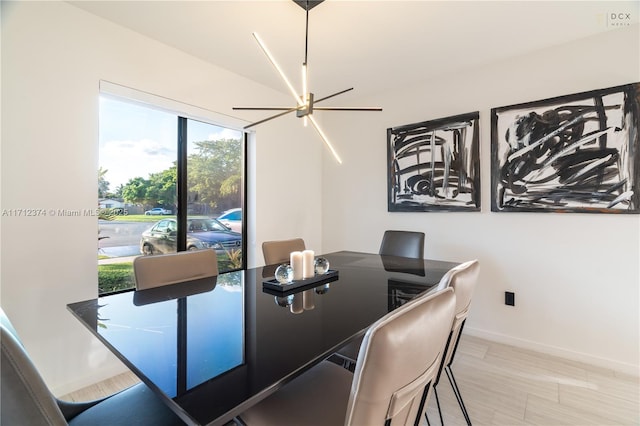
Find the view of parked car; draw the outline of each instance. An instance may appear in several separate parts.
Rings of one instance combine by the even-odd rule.
[[[145,211],[145,215],[171,215],[171,210],[169,210],[159,207],[158,207],[147,211]]]
[[[242,208],[235,208],[226,211],[216,219],[220,222],[231,229],[236,232],[242,232]]]
[[[241,249],[242,245],[242,235],[231,230],[215,219],[205,218],[193,218],[187,220],[187,249],[192,250],[212,248],[219,254],[229,251]],[[177,230],[178,228],[176,219],[163,219],[156,223],[150,228],[142,233],[142,237],[140,243],[140,253],[147,255],[177,252]]]

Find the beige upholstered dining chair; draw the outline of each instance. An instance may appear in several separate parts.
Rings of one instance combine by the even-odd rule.
[[[387,230],[383,236],[379,252],[380,255],[391,256],[396,256],[422,259],[424,256],[425,234],[421,232],[409,231]]]
[[[455,295],[452,289],[446,289],[426,297],[416,299],[389,313],[372,325],[365,335],[353,374],[347,370],[329,361],[324,361],[286,385],[275,393],[240,415],[240,420],[248,426],[279,425],[291,424],[312,426],[339,425],[412,425],[421,417],[423,408],[423,391],[428,388],[436,376],[443,356],[455,309]],[[425,394],[428,400],[429,392]]]
[[[287,262],[290,260],[290,253],[296,251],[301,251],[305,250],[305,244],[303,238],[294,238],[296,239],[281,240],[267,241],[263,242],[262,247],[265,265],[272,265]]]
[[[456,309],[449,340],[451,340],[446,353],[442,360],[442,364],[435,380],[433,387],[441,424],[443,420],[437,392],[437,386],[443,370],[445,371],[467,424],[471,426],[471,421],[464,403],[459,389],[451,368],[465,322],[468,316],[470,306],[473,293],[477,283],[480,269],[479,260],[472,260],[459,265],[448,272],[440,283],[441,286],[447,285],[448,287],[453,289],[456,295]]]
[[[135,385],[121,392],[100,400],[85,402],[68,402],[57,399],[50,391],[29,357],[14,328],[2,309],[0,307],[0,347],[1,351],[0,388],[1,405],[0,416],[0,424],[5,425],[54,426],[73,425],[98,426],[102,425],[117,426],[141,425],[172,426],[185,424],[143,383]]]
[[[205,249],[201,250],[187,251],[160,255],[144,256],[140,256],[134,259],[133,266],[136,286],[136,290],[143,290],[190,281],[209,279],[218,275],[218,265],[216,252],[212,249]]]

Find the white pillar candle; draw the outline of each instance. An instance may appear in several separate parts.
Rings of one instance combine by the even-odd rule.
[[[315,276],[314,251],[312,250],[305,250],[302,252],[303,260],[303,278],[311,278]]]
[[[290,253],[290,264],[293,270],[293,279],[294,281],[303,279],[303,253],[299,251],[295,251]]]

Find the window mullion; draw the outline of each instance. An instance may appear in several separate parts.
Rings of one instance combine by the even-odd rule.
[[[187,119],[183,117],[178,117],[178,134],[177,149],[178,153],[177,164],[177,214],[176,219],[178,223],[177,242],[177,251],[185,251],[187,244],[187,196],[187,131]]]

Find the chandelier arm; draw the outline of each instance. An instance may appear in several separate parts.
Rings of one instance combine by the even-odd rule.
[[[286,85],[296,101],[299,106],[304,106],[304,103],[300,96],[299,96],[284,72],[274,57],[260,37],[255,31],[253,35],[259,46],[263,52],[267,57],[269,61],[276,70]]]
[[[342,164],[342,161],[334,148],[328,138],[324,133],[312,115],[308,115],[309,119],[317,132],[334,157],[336,161],[340,164]]]
[[[382,111],[382,107],[318,107],[314,106],[314,110],[333,111]]]
[[[250,124],[246,126],[244,126],[244,130],[252,127],[282,116],[290,113],[297,110],[299,108],[293,108],[278,114],[269,117],[259,121]]]
[[[328,99],[339,95],[347,92],[353,90],[353,87],[335,93],[324,97],[316,100],[314,100],[314,103],[320,102]]]
[[[301,107],[232,107],[233,110],[274,110],[287,111],[299,109]]]

